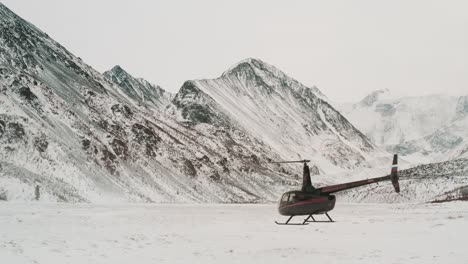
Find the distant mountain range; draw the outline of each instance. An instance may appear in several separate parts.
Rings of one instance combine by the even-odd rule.
[[[399,153],[414,162],[421,163],[442,161],[468,157],[468,95],[463,96],[432,95],[394,98],[389,90],[379,90],[370,94],[359,102],[350,104],[343,104],[338,106],[342,113],[374,143],[390,152]]]
[[[131,75],[119,66],[101,74],[53,40],[47,35],[0,4],[0,191],[7,200],[32,200],[35,185],[41,185],[41,199],[53,201],[85,202],[108,201],[183,202],[252,202],[275,201],[283,190],[296,187],[302,170],[299,166],[278,165],[269,162],[276,160],[308,158],[313,160],[313,174],[327,174],[379,165],[391,156],[379,149],[327,102],[325,96],[315,87],[306,87],[274,67],[257,59],[248,59],[236,64],[216,79],[186,81],[177,94],[168,93],[158,86]]]
[[[432,96],[393,99],[385,98],[387,91],[376,91],[358,103],[339,106],[344,116],[329,103],[327,97],[316,87],[307,87],[268,63],[252,58],[238,62],[216,79],[186,81],[175,95],[158,86],[133,76],[118,65],[102,74],[95,70],[36,27],[19,17],[0,3],[0,200],[33,200],[35,186],[40,186],[41,200],[75,202],[266,202],[276,201],[283,191],[297,188],[302,174],[300,165],[278,165],[270,161],[312,159],[311,170],[315,176],[314,183],[321,184],[348,180],[357,175],[373,175],[390,165],[391,152],[402,153],[405,159],[417,162],[424,160],[440,161],[459,158],[450,162],[432,164],[402,174],[402,181],[412,184],[401,192],[410,199],[389,198],[390,189],[376,187],[378,192],[367,192],[365,188],[346,193],[349,199],[368,201],[415,201],[459,197],[466,189],[466,167],[468,155],[468,97]],[[437,186],[429,196],[421,186],[437,180]],[[329,175],[342,175],[334,179]]]

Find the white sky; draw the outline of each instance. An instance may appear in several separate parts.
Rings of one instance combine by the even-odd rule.
[[[316,85],[331,99],[337,101],[357,101],[373,90],[387,88],[400,95],[413,95],[435,93],[468,94],[468,1],[394,0],[390,1],[362,0],[347,1],[245,0],[226,1],[214,0],[181,1],[107,0],[0,0],[5,5],[27,20],[33,23],[93,67],[102,72],[118,64],[135,76],[144,78],[170,91],[176,92],[185,80],[217,77],[230,66],[247,57],[258,58],[276,66],[305,85]]]

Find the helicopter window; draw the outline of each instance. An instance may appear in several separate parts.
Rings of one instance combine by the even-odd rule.
[[[284,194],[282,197],[281,202],[287,202],[289,198],[289,194]]]
[[[296,201],[296,194],[292,193],[291,195],[290,193],[289,200],[287,200],[291,203]]]

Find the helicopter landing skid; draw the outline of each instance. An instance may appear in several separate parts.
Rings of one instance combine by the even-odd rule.
[[[280,223],[276,221],[274,222],[278,225],[308,225],[308,222],[307,224],[305,220],[303,223],[289,223],[289,222],[294,216],[295,215],[291,215],[285,223]]]
[[[332,218],[328,215],[329,214],[325,212],[324,214],[326,215],[329,220],[330,221],[319,221],[315,220],[315,218],[311,215],[308,216],[304,221],[304,223],[315,222],[334,222]],[[311,219],[312,219],[312,221],[308,220]]]
[[[329,220],[330,221],[318,221],[314,218],[312,214],[307,217],[302,223],[289,223],[290,221],[294,216],[295,215],[291,215],[285,223],[280,223],[276,221],[274,222],[278,225],[308,225],[308,223],[319,223],[321,222],[330,223],[334,222],[328,214],[329,213],[325,213],[325,214]],[[312,221],[310,220],[308,219],[312,219]]]
[[[299,225],[308,225],[308,223],[280,223],[276,221],[274,222],[278,225],[294,225],[298,226]]]

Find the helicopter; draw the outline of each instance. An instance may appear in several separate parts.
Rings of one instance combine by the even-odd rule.
[[[280,215],[289,216],[289,217],[285,223],[274,222],[279,225],[306,225],[310,222],[334,222],[327,212],[333,210],[336,202],[336,197],[332,194],[342,191],[354,188],[361,186],[380,182],[390,180],[396,193],[400,193],[400,188],[398,178],[398,156],[396,153],[393,158],[391,173],[386,176],[356,181],[334,185],[319,188],[315,188],[312,184],[310,174],[310,170],[308,164],[311,160],[285,161],[271,163],[303,163],[303,178],[302,189],[300,190],[289,191],[283,194],[280,200],[278,210]],[[308,216],[300,223],[290,223],[290,220],[295,216]],[[312,215],[325,214],[329,221],[317,221]]]

